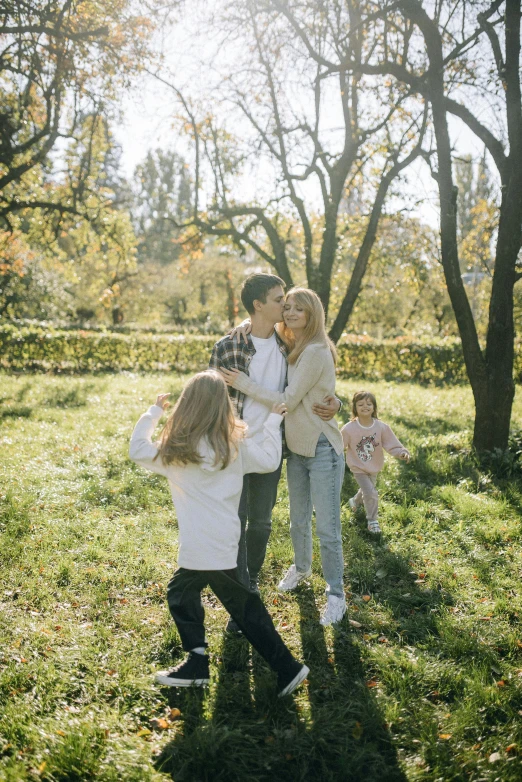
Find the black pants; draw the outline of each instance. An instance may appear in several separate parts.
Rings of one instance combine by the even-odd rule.
[[[282,468],[282,461],[277,470],[273,472],[264,474],[251,473],[244,476],[243,488],[239,508],[239,516],[241,524],[241,536],[239,544],[237,568],[239,580],[249,587],[250,580],[256,581],[264,561],[268,542],[271,533],[272,511],[277,499],[277,490]]]
[[[276,672],[284,674],[294,672],[298,664],[276,630],[271,618],[260,597],[238,581],[237,570],[199,571],[179,568],[174,574],[168,586],[167,596],[169,609],[176,625],[185,651],[206,646],[204,624],[204,609],[201,602],[201,592],[207,585],[211,588],[240,628],[245,636],[256,650]]]

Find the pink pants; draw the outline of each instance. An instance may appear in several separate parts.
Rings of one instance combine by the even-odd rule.
[[[358,506],[364,504],[365,509],[368,522],[373,521],[377,521],[378,517],[378,493],[376,485],[378,474],[353,473],[354,478],[360,487],[358,492],[353,498],[355,505]]]

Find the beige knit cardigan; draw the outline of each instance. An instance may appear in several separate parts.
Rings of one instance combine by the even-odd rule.
[[[323,343],[310,343],[305,348],[295,363],[288,365],[288,385],[283,393],[271,391],[255,383],[245,373],[240,373],[232,385],[236,388],[255,400],[270,406],[275,403],[285,402],[289,411],[285,419],[285,434],[288,447],[294,453],[308,457],[314,456],[319,435],[324,434],[339,455],[344,449],[342,437],[335,418],[325,422],[312,412],[312,404],[323,402],[325,395],[335,395],[335,367],[329,347]]]

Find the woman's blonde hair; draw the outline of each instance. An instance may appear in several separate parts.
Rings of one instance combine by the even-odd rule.
[[[307,345],[312,343],[323,344],[329,347],[335,364],[337,360],[337,353],[334,345],[327,335],[324,309],[321,301],[315,292],[307,288],[295,287],[286,294],[286,302],[291,297],[295,299],[297,305],[301,307],[306,317],[306,325],[301,338],[297,344],[292,331],[285,325],[279,326],[278,331],[280,335],[290,349],[287,359],[289,364],[294,364],[297,360]]]
[[[220,465],[220,469],[224,469],[237,455],[239,442],[245,437],[247,427],[244,422],[236,418],[223,377],[216,370],[207,370],[194,376],[184,388],[172,412],[163,429],[158,442],[158,453],[164,464],[200,464],[202,460],[198,447],[201,439],[205,438],[215,454],[214,466]]]

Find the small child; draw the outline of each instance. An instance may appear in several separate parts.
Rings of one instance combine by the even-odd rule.
[[[346,462],[360,488],[356,495],[348,500],[350,507],[354,512],[362,503],[365,507],[369,532],[377,534],[381,533],[378,518],[378,493],[376,487],[378,475],[384,464],[384,454],[383,449],[399,459],[409,461],[410,455],[394,434],[389,426],[379,420],[376,398],[372,393],[363,390],[356,393],[352,401],[352,420],[341,429],[346,455]]]
[[[159,394],[155,404],[139,419],[131,438],[129,456],[139,465],[168,479],[178,519],[179,533],[178,567],[168,586],[167,597],[169,609],[178,629],[183,648],[188,654],[186,660],[171,671],[159,671],[155,681],[166,686],[206,686],[209,681],[209,660],[205,652],[204,610],[201,601],[201,591],[209,585],[251,644],[277,673],[279,697],[292,692],[307,676],[310,669],[295,660],[277,632],[260,596],[240,583],[237,576],[238,546],[241,532],[238,510],[244,474],[270,472],[277,468],[281,459],[281,424],[286,408],[284,404],[275,404],[264,426],[264,441],[260,444],[245,438],[246,424],[235,417],[224,380],[217,371],[208,370],[193,377],[185,387],[162,431],[158,443],[152,444],[151,436],[168,403],[168,394]]]

